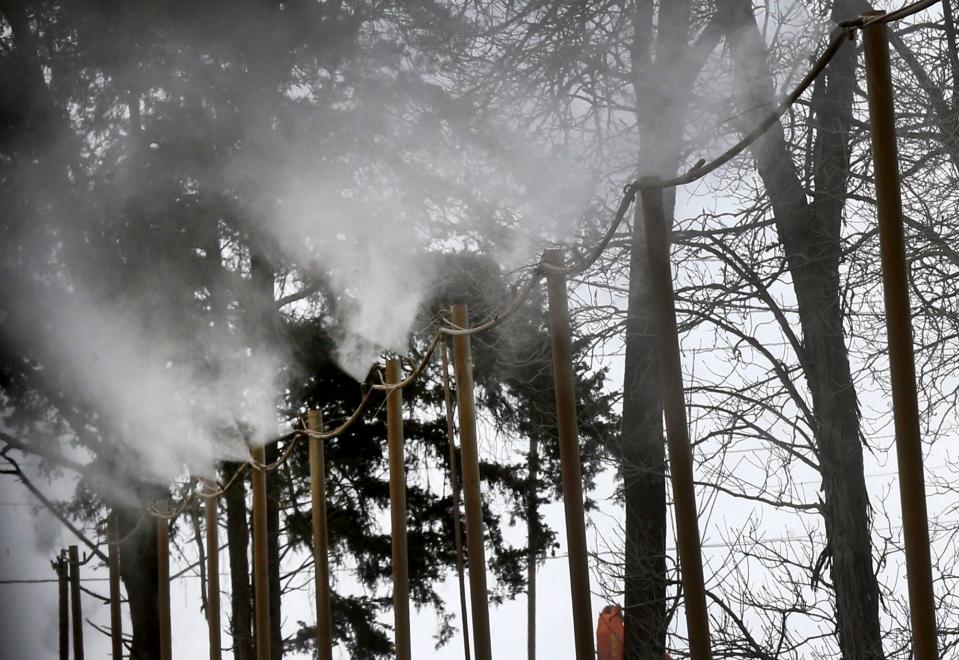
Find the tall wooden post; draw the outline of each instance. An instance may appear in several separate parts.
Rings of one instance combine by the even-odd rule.
[[[117,515],[116,511],[111,511],[108,517],[107,526],[109,581],[112,657],[116,660],[122,660],[123,656],[121,600],[119,554],[119,539]]]
[[[450,391],[449,372],[449,362],[446,338],[442,343],[442,370],[447,428],[452,504],[452,523],[454,538],[454,546],[456,554],[456,564],[463,631],[464,660],[471,660],[467,599],[464,577],[464,568],[461,525],[460,520],[460,492],[456,452],[452,400]]]
[[[586,534],[574,376],[572,357],[572,341],[565,274],[552,268],[547,270],[547,284],[549,308],[549,331],[551,341],[557,415],[558,439],[562,478],[575,645],[577,660],[591,660],[595,657],[592,618],[590,583]],[[544,252],[543,263],[560,269],[563,265],[563,249],[551,249]]]
[[[316,611],[317,660],[332,660],[332,639],[333,635],[332,620],[329,564],[328,559],[328,539],[325,476],[324,440],[320,438],[308,438],[311,482],[313,547],[315,568],[314,572]],[[310,431],[321,433],[323,429],[322,417],[319,410],[309,410],[307,424]]]
[[[864,44],[879,232],[898,467],[914,656],[916,660],[933,660],[939,657],[924,480],[922,450],[908,289],[908,269],[905,253],[893,91],[886,24],[876,22],[864,28]]]
[[[527,587],[527,660],[536,660],[536,597],[537,589],[536,585],[537,565],[536,539],[538,530],[538,508],[537,504],[538,492],[538,441],[536,437],[530,437],[530,444],[528,458],[528,475],[529,483],[527,495]]]
[[[84,656],[83,627],[83,621],[81,597],[80,565],[77,545],[70,545],[68,549],[69,559],[69,569],[71,604],[72,629],[74,656],[74,660],[83,660]]]
[[[395,647],[397,660],[411,660],[408,557],[406,518],[407,514],[405,472],[405,457],[403,433],[402,402],[402,392],[398,389],[388,394],[387,403],[388,456],[389,465],[391,510],[393,592],[395,631]],[[400,382],[400,367],[398,359],[389,359],[386,364],[386,379],[389,384]]]
[[[491,638],[489,616],[481,489],[475,419],[474,392],[470,338],[466,335],[454,335],[452,340],[459,420],[464,504],[466,517],[468,566],[473,627],[474,651],[476,660],[491,660]],[[468,311],[466,305],[458,304],[451,307],[451,321],[455,326],[463,328],[468,327]]]
[[[68,566],[65,551],[61,550],[56,563],[56,569],[58,580],[59,612],[59,660],[69,660],[70,625],[69,606],[69,583]]]
[[[205,500],[204,512],[206,529],[207,595],[207,613],[209,648],[209,654],[210,660],[221,660],[222,654],[221,624],[220,611],[219,557],[218,496],[207,496]],[[216,482],[212,480],[205,480],[204,484],[208,494],[217,491]]]
[[[693,461],[687,421],[669,254],[669,233],[664,214],[662,189],[643,190],[642,198],[649,270],[651,301],[659,363],[676,523],[677,545],[679,551],[691,656],[693,660],[709,660],[711,656],[708,619],[693,472]]]
[[[168,502],[165,498],[156,501],[155,507],[159,515],[156,517],[157,539],[158,583],[158,624],[161,660],[172,660],[172,636],[170,594],[169,537],[169,507]]]
[[[260,469],[254,469],[251,476],[253,508],[253,549],[255,617],[255,643],[257,660],[270,660],[270,628],[267,509],[266,486],[266,473]],[[265,453],[263,445],[250,450],[254,461],[261,465],[265,463]]]

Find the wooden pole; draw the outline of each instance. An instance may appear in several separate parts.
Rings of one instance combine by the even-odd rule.
[[[677,543],[680,559],[686,618],[692,660],[709,660],[711,656],[708,613],[706,600],[693,472],[693,461],[687,421],[669,254],[669,232],[664,214],[662,189],[655,188],[642,191],[642,198],[649,270],[649,286],[659,362],[671,480],[675,510]]]
[[[565,274],[556,270],[563,267],[564,258],[562,249],[551,249],[544,252],[543,263],[554,267],[547,270],[547,285],[549,308],[549,331],[551,342],[556,405],[559,449],[563,490],[575,647],[577,660],[593,660],[595,656],[587,546],[575,390],[575,378],[572,359],[572,340]]]
[[[527,497],[528,538],[527,559],[527,660],[536,660],[536,582],[537,566],[536,539],[538,528],[538,508],[537,504],[538,490],[538,441],[536,437],[531,437],[528,458],[528,473],[529,483]]]
[[[207,613],[209,648],[210,660],[221,660],[222,652],[220,605],[218,518],[218,496],[207,496],[205,500],[204,512],[206,529],[207,595]],[[217,491],[216,481],[212,480],[205,480],[204,485],[209,494]]]
[[[122,638],[122,626],[119,553],[119,539],[117,515],[116,511],[111,511],[108,518],[108,556],[111,630],[112,657],[116,660],[122,660],[124,652]]]
[[[315,568],[314,572],[316,616],[317,656],[318,660],[332,660],[332,641],[333,637],[330,578],[328,554],[328,536],[325,479],[325,463],[324,440],[320,438],[308,438],[312,504],[312,525]],[[310,431],[321,433],[323,429],[322,416],[319,410],[309,410],[307,424]]]
[[[471,658],[467,601],[465,582],[465,571],[463,558],[462,535],[460,516],[460,492],[455,442],[455,433],[449,377],[449,358],[445,337],[442,344],[442,361],[444,392],[444,399],[446,414],[449,456],[454,544],[456,555],[456,564],[463,631],[464,660]]]
[[[253,469],[251,477],[253,508],[253,543],[255,622],[255,643],[257,660],[270,660],[270,621],[267,510],[266,485],[266,472],[260,469]],[[254,461],[262,465],[265,461],[265,453],[263,445],[250,450]]]
[[[473,621],[473,647],[476,660],[491,660],[491,638],[489,616],[481,488],[475,420],[473,375],[470,339],[468,335],[454,335],[452,339],[459,421],[463,487],[467,533],[466,532],[472,617]],[[458,304],[452,306],[451,319],[455,326],[464,328],[469,326],[467,305]]]
[[[72,625],[74,660],[83,660],[84,656],[83,629],[83,622],[80,583],[80,566],[78,549],[77,545],[70,545],[68,549],[69,559],[69,567]]]
[[[393,596],[395,628],[395,647],[397,660],[411,660],[408,558],[406,519],[407,513],[406,501],[405,462],[402,409],[402,392],[398,389],[388,394],[387,403],[388,455],[389,463],[391,511]],[[398,359],[389,359],[386,364],[386,381],[391,384],[400,382],[400,367]]]
[[[157,538],[158,583],[158,623],[161,660],[172,660],[172,635],[170,597],[169,535],[169,508],[167,498],[156,500],[155,508],[159,514],[156,518]]]
[[[61,550],[56,563],[56,569],[58,580],[59,610],[59,660],[69,660],[70,625],[69,608],[69,583],[68,566],[65,551]]]
[[[886,24],[875,22],[863,30],[881,257],[900,492],[914,656],[916,660],[933,660],[939,657],[924,480],[922,449],[915,370],[911,315],[908,291],[908,266],[906,262],[895,124],[894,101]],[[875,12],[865,16],[877,16],[883,12]]]

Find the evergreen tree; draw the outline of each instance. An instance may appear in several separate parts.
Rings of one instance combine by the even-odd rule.
[[[165,482],[189,455],[164,455],[161,424],[135,406],[118,410],[114,403],[129,394],[124,378],[149,378],[150,373],[97,372],[97,363],[126,348],[97,333],[102,327],[126,329],[116,336],[151,353],[140,357],[159,369],[183,370],[212,393],[257,363],[257,352],[275,340],[281,360],[275,375],[278,411],[291,416],[316,405],[331,423],[349,413],[358,402],[360,387],[340,369],[335,348],[345,332],[348,301],[332,284],[337,273],[308,262],[309,252],[295,252],[270,225],[284,203],[273,194],[298,167],[331,180],[316,183],[366,198],[373,209],[403,198],[405,211],[420,209],[427,245],[461,231],[431,211],[431,196],[466,214],[489,205],[439,168],[421,170],[423,133],[437,134],[465,108],[435,83],[458,20],[440,5],[395,3],[138,3],[2,3],[5,24],[0,107],[0,180],[4,244],[0,250],[0,330],[3,336],[0,370],[7,444],[44,457],[50,466],[79,471],[81,482],[68,511],[91,529],[110,509],[119,513],[123,578],[130,601],[134,656],[158,657],[155,530],[144,506],[170,492]],[[333,561],[350,568],[375,595],[336,594],[336,633],[353,657],[382,657],[391,651],[390,635],[375,621],[388,602],[377,591],[389,575],[389,538],[378,526],[388,496],[382,411],[373,407],[351,431],[327,444]],[[441,386],[434,370],[406,392],[412,598],[443,609],[434,587],[453,563],[450,498],[430,483],[448,464]],[[476,350],[481,396],[495,421],[512,434],[548,436],[549,401],[544,374],[529,372],[549,364],[540,297],[523,311],[529,327],[521,340],[537,348],[522,370],[506,373],[516,349],[491,338],[478,341]],[[484,513],[496,581],[493,600],[513,597],[522,587],[523,549],[512,548],[503,536],[503,521],[522,515],[527,485],[521,471],[487,457],[480,472],[506,509],[490,500]],[[298,506],[308,482],[305,442],[286,465],[270,475],[272,584],[279,585],[280,557],[309,547],[309,513]],[[233,647],[238,658],[251,657],[251,597],[246,563],[248,526],[243,478],[225,494],[231,575]],[[209,432],[222,444],[240,448],[253,431],[245,422],[202,410],[196,414],[224,422]],[[555,493],[553,458],[547,450],[543,498]],[[598,400],[596,418],[608,415],[594,375],[583,393]],[[490,260],[482,266],[486,290],[502,276]],[[292,649],[309,646],[309,623],[292,640]],[[171,472],[158,474],[143,470],[149,456]],[[516,400],[531,417],[524,422],[505,402]],[[423,304],[426,315],[448,299],[439,295]],[[64,458],[67,445],[88,459],[78,462]],[[349,237],[343,252],[362,248],[361,237]],[[518,323],[501,329],[502,338],[525,329]],[[175,540],[190,534],[186,525],[173,525]],[[90,321],[82,327],[63,328],[63,319]],[[76,351],[66,356],[50,348],[68,344]],[[226,463],[221,476],[228,479],[239,464]],[[279,622],[279,588],[270,607]],[[543,549],[553,534],[540,523]],[[496,307],[502,298],[485,298],[486,309]],[[456,152],[441,140],[431,148]],[[478,295],[463,281],[461,295]]]

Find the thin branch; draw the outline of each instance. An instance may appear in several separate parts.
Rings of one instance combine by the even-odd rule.
[[[83,531],[78,528],[63,514],[58,510],[57,506],[40,491],[23,472],[18,463],[8,455],[6,448],[0,454],[12,467],[16,475],[27,489],[62,523],[79,539],[91,550],[91,552],[105,563],[109,562],[107,556],[92,542],[87,538]]]

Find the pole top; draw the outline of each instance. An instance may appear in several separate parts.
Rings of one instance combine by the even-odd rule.
[[[322,431],[322,412],[318,409],[310,409],[307,414],[308,428],[313,431]]]
[[[542,261],[545,263],[558,266],[563,266],[565,258],[565,248],[561,247],[551,247],[543,250]]]

